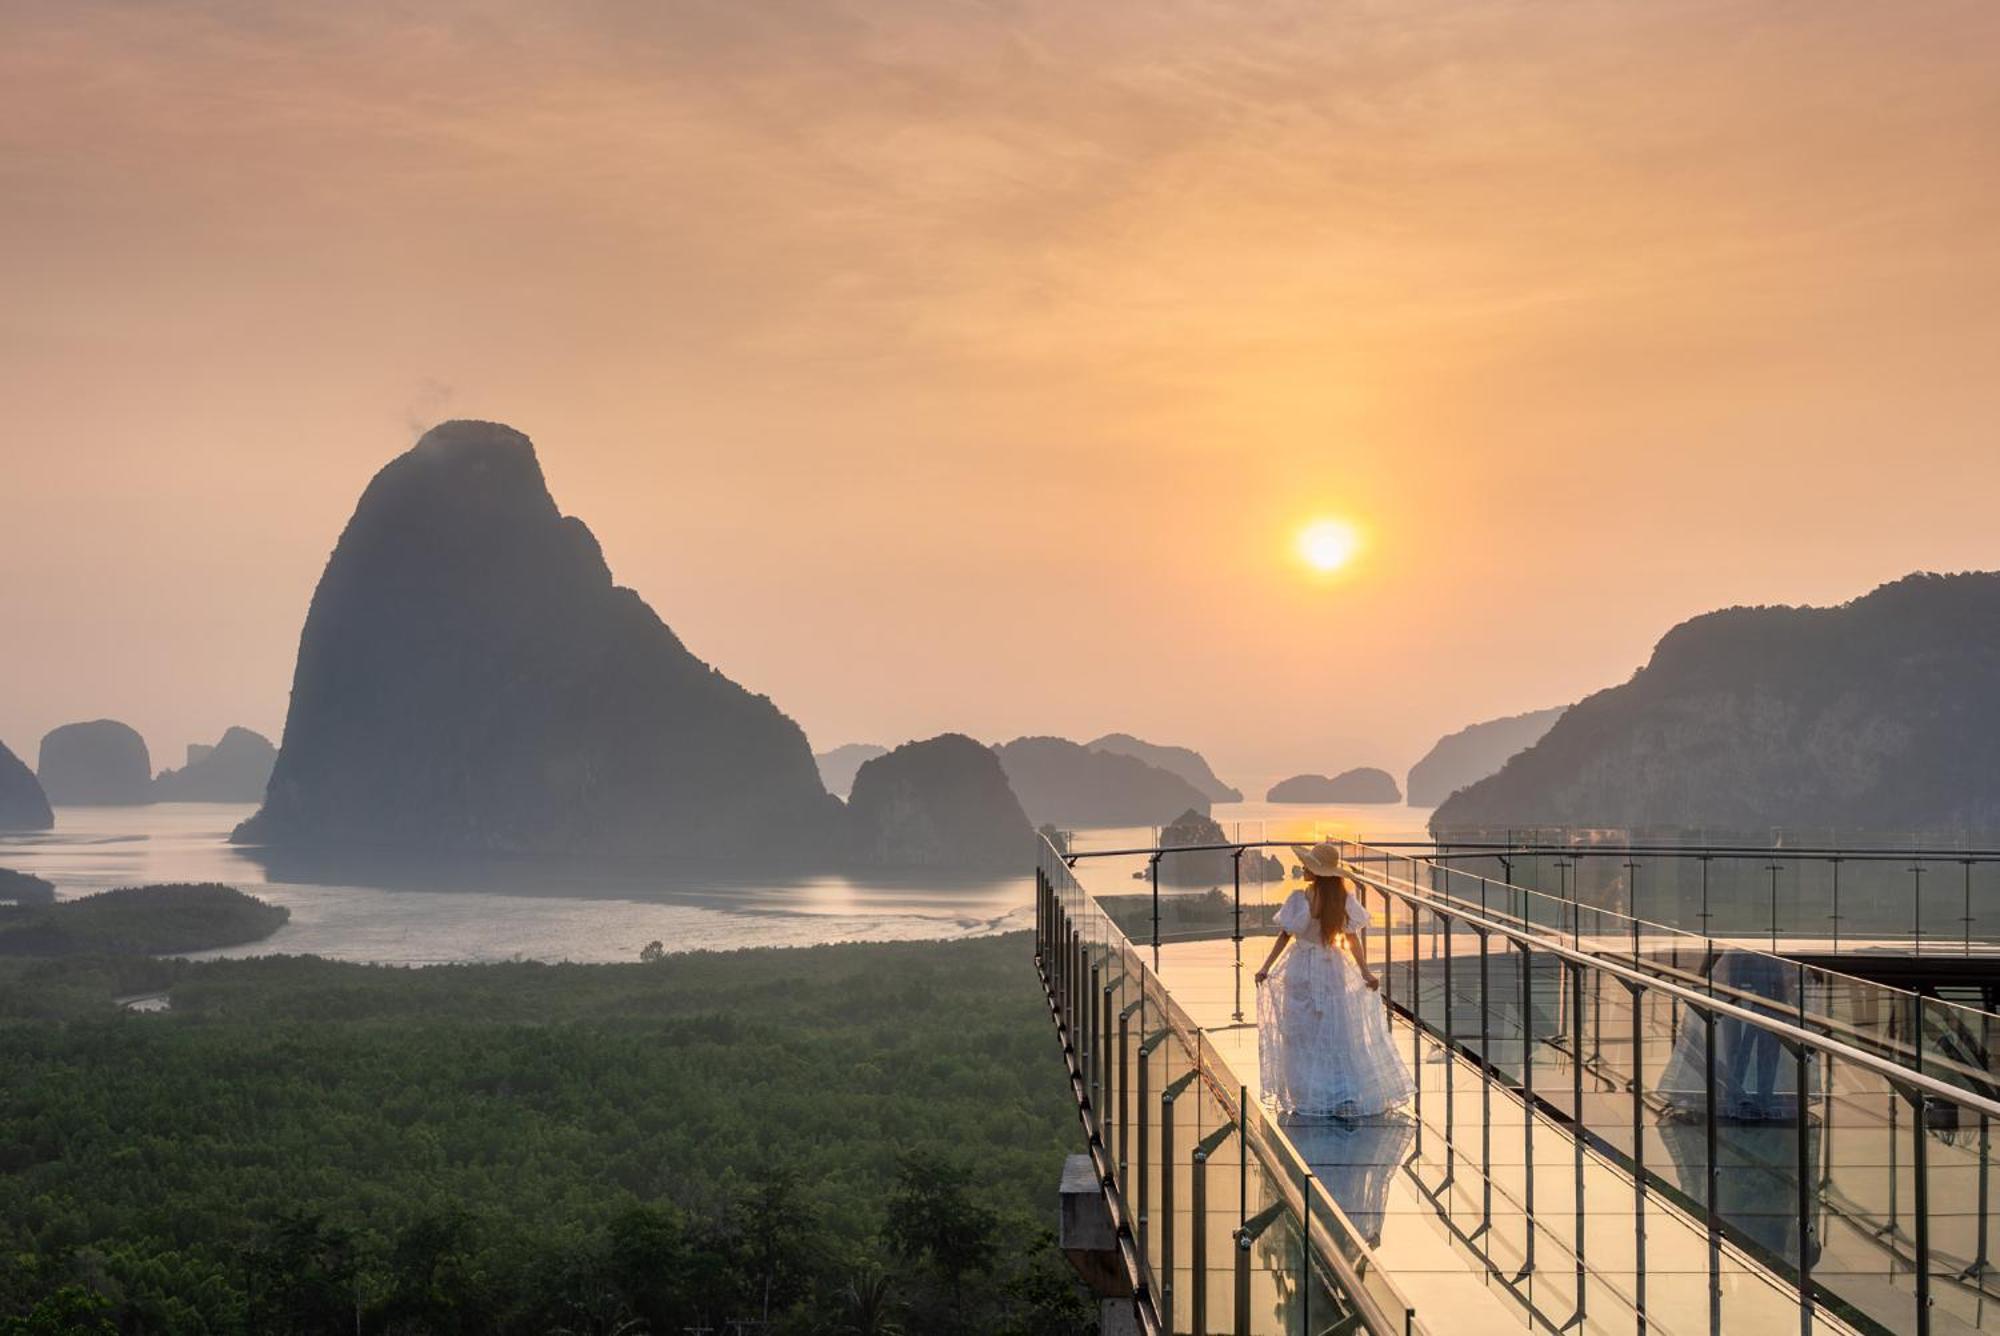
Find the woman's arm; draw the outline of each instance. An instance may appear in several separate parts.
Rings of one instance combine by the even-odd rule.
[[[1367,986],[1371,989],[1379,990],[1380,980],[1367,968],[1361,940],[1356,933],[1348,932],[1344,934],[1351,957],[1362,974]]]
[[[1254,977],[1257,983],[1264,982],[1275,962],[1291,941],[1291,933],[1281,930],[1263,965],[1259,968]]]

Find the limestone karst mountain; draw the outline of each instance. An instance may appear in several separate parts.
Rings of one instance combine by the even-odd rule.
[[[857,860],[869,866],[934,867],[973,871],[1017,872],[1032,863],[1035,834],[994,753],[969,737],[948,733],[925,741],[908,743],[860,765],[848,804]]]
[[[1742,831],[1781,826],[1885,831],[1991,831],[2000,822],[2000,573],[1909,576],[1841,606],[1732,608],[1691,619],[1665,634],[1647,664],[1631,680],[1573,705],[1537,744],[1511,759],[1498,773],[1453,795],[1433,815],[1437,831],[1552,825],[1624,828],[1675,825]]]
[[[1286,803],[1391,804],[1401,801],[1401,792],[1392,776],[1376,767],[1358,767],[1332,777],[1316,774],[1299,774],[1278,782],[1265,794],[1268,802]]]
[[[1130,756],[1093,750],[1064,739],[1043,736],[1021,738],[994,748],[1011,786],[1033,823],[1051,822],[1061,826],[1150,826],[1166,824],[1189,808],[1206,815],[1210,799],[1181,777]]]
[[[36,775],[4,744],[0,744],[0,831],[46,830],[53,826],[54,818],[50,804]]]
[[[830,793],[845,798],[851,792],[857,772],[866,761],[888,754],[889,748],[873,744],[854,743],[838,746],[814,756],[823,784]]]
[[[146,742],[134,729],[118,721],[103,719],[60,725],[42,738],[36,773],[49,802],[55,805],[134,805],[149,802],[152,774]]]
[[[1472,724],[1440,739],[1409,772],[1406,785],[1407,801],[1416,806],[1436,806],[1456,791],[1496,772],[1513,756],[1542,739],[1567,707],[1557,707]]]
[[[823,790],[804,732],[766,697],[748,691],[693,655],[634,591],[615,585],[596,540],[582,521],[558,511],[528,437],[495,422],[451,421],[434,428],[370,482],[327,564],[303,627],[286,729],[262,809],[236,831],[237,841],[294,848],[669,856],[743,864],[832,863],[843,834],[841,804]]]
[[[1125,733],[1109,733],[1084,744],[1092,750],[1117,753],[1137,758],[1155,767],[1178,775],[1204,794],[1212,803],[1240,802],[1243,796],[1240,791],[1220,780],[1201,753],[1187,747],[1151,743]]]
[[[250,802],[262,800],[278,752],[268,739],[248,728],[230,727],[214,745],[190,744],[187,764],[180,769],[164,771],[153,779],[152,795],[156,801]]]

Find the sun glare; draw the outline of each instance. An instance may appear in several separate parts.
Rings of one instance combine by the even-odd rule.
[[[1321,519],[1308,524],[1298,535],[1297,546],[1299,553],[1309,567],[1322,573],[1331,573],[1339,570],[1349,563],[1360,547],[1360,534],[1354,525],[1343,520]]]

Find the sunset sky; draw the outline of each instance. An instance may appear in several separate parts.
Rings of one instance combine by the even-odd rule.
[[[2000,568],[2000,4],[1764,0],[1741,3],[666,3],[0,2],[0,738],[29,760],[51,725],[107,715],[140,727],[161,765],[235,722],[278,734],[305,604],[366,479],[440,417],[498,418],[534,436],[556,498],[695,651],[799,718],[817,747],[965,730],[984,739],[1121,730],[1198,747],[1238,783],[1370,763],[1401,772],[1441,733],[1478,719],[1565,702],[1627,677],[1671,623],[1729,603],[1838,602],[1909,571]],[[1321,518],[1353,524],[1362,549],[1332,577],[1300,559],[1299,530]]]

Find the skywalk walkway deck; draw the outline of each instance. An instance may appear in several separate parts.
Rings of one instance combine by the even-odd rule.
[[[1241,951],[1261,959],[1258,918],[1205,929],[1185,914],[1157,946],[1135,945],[1117,923],[1120,896],[1094,896],[1052,849],[1044,856],[1041,952],[1086,1121],[1130,1237],[1142,1312],[1153,1330],[1210,1332],[1543,1330],[1593,1332],[1968,1331],[2000,1328],[1989,1264],[1993,1103],[1977,1090],[1985,1074],[1906,1042],[1922,1012],[1801,997],[1795,1013],[1723,983],[1727,970],[1698,973],[1621,931],[1509,937],[1509,921],[1368,862],[1354,850],[1378,920],[1367,941],[1421,1091],[1407,1118],[1285,1123],[1260,1109],[1255,1025],[1242,1021]]]

